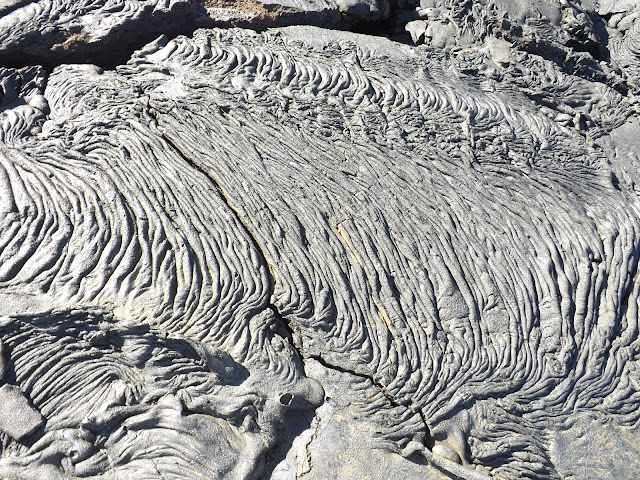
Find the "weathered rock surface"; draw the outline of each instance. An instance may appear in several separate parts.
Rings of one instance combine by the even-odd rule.
[[[0,383],[0,478],[194,478],[352,479],[369,478],[557,479],[636,478],[639,469],[640,340],[638,333],[640,210],[638,191],[637,15],[634,2],[456,2],[250,5],[179,2],[90,3],[15,2],[0,6],[0,59],[6,59],[0,78]],[[253,31],[234,28],[195,29],[210,22],[239,23],[241,10],[256,29],[297,19],[334,26],[389,19],[389,33],[407,28],[418,47],[374,36],[304,26]],[[150,34],[167,33],[141,46]]]

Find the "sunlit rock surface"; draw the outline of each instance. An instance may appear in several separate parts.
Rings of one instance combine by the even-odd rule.
[[[458,2],[319,4],[194,3],[184,2],[77,3],[11,2],[0,5],[0,87],[0,478],[193,479],[459,478],[466,479],[635,479],[640,468],[638,332],[640,213],[637,185],[639,138],[637,90],[636,8],[634,2],[528,2]],[[265,29],[286,19],[343,28],[368,23],[372,33],[382,33],[378,20],[386,17],[389,38],[306,26]],[[233,24],[242,10],[256,30],[196,27]],[[147,44],[141,28],[165,34]]]

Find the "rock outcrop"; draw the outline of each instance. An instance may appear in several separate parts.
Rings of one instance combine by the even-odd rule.
[[[0,478],[272,479],[376,478],[550,479],[634,478],[639,467],[640,339],[638,332],[640,213],[638,190],[638,50],[634,41],[640,20],[634,2],[462,2],[249,3],[151,2],[40,2],[1,5],[0,34],[0,290]]]

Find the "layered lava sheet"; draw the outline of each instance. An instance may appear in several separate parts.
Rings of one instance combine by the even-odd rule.
[[[505,40],[490,41],[482,48],[439,49],[432,46],[409,46],[378,37],[299,26],[268,30],[200,29],[189,36],[161,37],[136,51],[127,62],[110,69],[88,64],[62,64],[48,71],[38,65],[0,69],[0,351],[0,477],[25,479],[398,478],[529,479],[633,477],[639,466],[640,346],[638,333],[640,209],[637,187],[638,106],[628,88],[554,68],[554,59],[512,51]],[[617,44],[622,68],[633,77],[633,28]],[[529,69],[516,77],[510,64]],[[362,451],[342,455],[351,443]],[[366,455],[385,466],[367,465]]]

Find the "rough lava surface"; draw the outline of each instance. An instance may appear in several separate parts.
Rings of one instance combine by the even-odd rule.
[[[640,200],[639,181],[640,7],[636,1],[376,0],[197,1],[9,0],[0,3],[0,478],[29,480],[92,479],[391,479],[636,479],[640,466]]]

